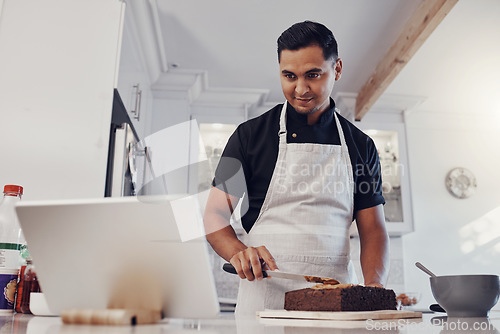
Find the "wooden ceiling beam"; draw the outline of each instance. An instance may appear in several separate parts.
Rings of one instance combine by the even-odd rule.
[[[379,63],[375,70],[362,87],[358,93],[356,100],[355,115],[355,120],[361,120],[366,114],[377,100],[425,41],[459,0],[423,0],[406,24],[396,41]]]

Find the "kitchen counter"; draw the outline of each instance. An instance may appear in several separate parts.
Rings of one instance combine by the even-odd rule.
[[[55,333],[76,334],[110,333],[115,334],[164,334],[168,333],[229,334],[239,334],[276,333],[280,334],[333,333],[449,333],[482,333],[495,334],[500,333],[500,311],[492,311],[489,318],[448,318],[441,313],[425,313],[422,319],[407,319],[370,321],[362,321],[295,320],[247,318],[235,318],[234,313],[221,313],[220,317],[216,319],[205,320],[175,319],[165,320],[155,325],[117,326],[64,325],[59,317],[37,317],[29,315],[18,314],[7,316],[0,316],[0,333],[21,334],[51,334]]]

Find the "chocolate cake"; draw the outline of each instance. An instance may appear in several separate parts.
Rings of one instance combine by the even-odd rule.
[[[310,311],[363,311],[386,310],[396,310],[396,296],[393,290],[375,287],[367,287],[359,285],[345,284],[330,285],[326,284],[320,284],[310,288],[290,291],[285,294],[285,302],[284,306],[285,310]]]

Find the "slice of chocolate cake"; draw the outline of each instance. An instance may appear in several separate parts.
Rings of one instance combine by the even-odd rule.
[[[320,284],[310,288],[290,291],[285,294],[285,302],[284,306],[285,310],[310,311],[363,311],[386,310],[396,310],[396,296],[393,290],[375,287],[367,287],[358,285],[346,284],[329,285],[327,284]]]

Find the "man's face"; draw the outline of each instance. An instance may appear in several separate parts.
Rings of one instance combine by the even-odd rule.
[[[323,51],[318,45],[313,45],[297,50],[282,50],[280,57],[281,86],[285,97],[298,113],[311,115],[316,114],[318,118],[321,113],[329,108],[329,98],[336,80],[340,79],[342,67],[342,62],[339,58],[336,62],[334,59],[324,60]]]

